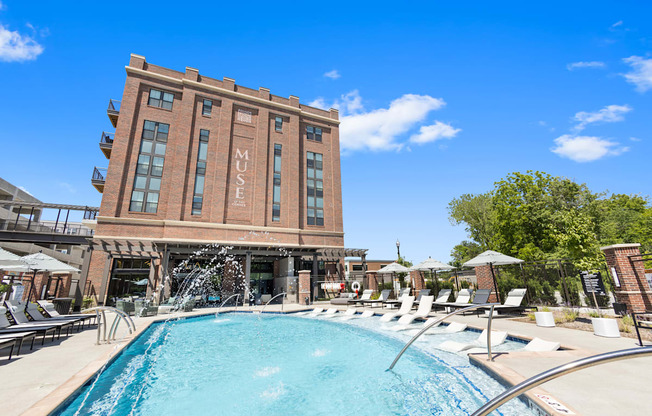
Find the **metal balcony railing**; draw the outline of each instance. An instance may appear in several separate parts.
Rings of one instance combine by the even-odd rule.
[[[111,99],[110,98],[109,103],[107,110],[107,114],[113,126],[113,127],[117,127],[118,117],[120,112],[121,102],[116,100]]]
[[[101,193],[103,193],[104,186],[106,178],[107,170],[107,168],[101,168],[95,167],[93,173],[91,182],[94,187]]]
[[[114,138],[114,133],[102,132],[101,139],[99,145],[100,148],[103,153],[107,159],[110,159],[113,144]]]

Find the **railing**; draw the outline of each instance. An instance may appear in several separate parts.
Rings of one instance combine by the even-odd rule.
[[[98,213],[98,210],[96,209],[91,208],[87,207],[84,211],[83,219],[88,220],[96,220],[96,217]]]
[[[94,231],[77,222],[70,221],[71,211],[73,216],[75,211],[83,211],[83,215],[84,219],[95,219],[99,208],[94,207],[60,204],[56,204],[9,201],[3,201],[0,205],[0,231],[26,231],[45,234],[64,234],[69,235],[92,236]],[[45,210],[56,211],[56,220],[42,220]],[[53,217],[55,213],[48,212],[48,216]]]
[[[114,133],[102,132],[101,137],[100,144],[113,144],[114,138]]]
[[[110,343],[112,339],[115,340],[116,333],[121,320],[124,320],[128,328],[130,334],[133,334],[136,330],[135,324],[129,315],[124,312],[112,307],[102,306],[96,306],[96,307],[85,309],[80,312],[83,313],[90,311],[96,311],[97,325],[98,329],[96,345],[100,345],[100,338],[104,342]],[[116,314],[107,336],[107,328],[106,311],[112,312]]]
[[[240,294],[239,293],[229,296],[219,307],[220,310],[228,301],[234,297],[237,297],[235,305],[236,310],[237,308],[238,300],[240,296]]]
[[[105,180],[106,175],[107,171],[107,168],[101,168],[95,167],[93,172],[92,179],[94,181],[99,181],[104,182]]]
[[[280,296],[286,296],[287,294],[287,292],[283,292],[281,293],[276,295],[269,300],[263,307],[260,312],[262,315],[262,313],[269,304],[276,298]],[[281,311],[283,311],[283,301],[281,304]]]
[[[652,356],[652,347],[639,348],[615,351],[584,358],[551,369],[530,378],[518,384],[507,390],[484,405],[474,412],[471,416],[485,416],[505,403],[514,398],[529,390],[556,378],[587,368],[607,363],[640,357]]]
[[[490,307],[487,331],[487,343],[488,361],[493,361],[493,358],[491,350],[491,329],[495,304],[477,304],[479,305],[474,305],[461,309],[456,310],[448,314],[443,317],[425,325],[403,348],[396,357],[388,369],[388,371],[392,370],[403,354],[409,347],[417,339],[430,328],[439,324],[448,318],[461,313],[485,307]]]
[[[121,101],[110,99],[107,111],[118,113],[120,112],[121,102]]]

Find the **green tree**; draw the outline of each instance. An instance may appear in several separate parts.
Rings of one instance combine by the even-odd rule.
[[[465,228],[470,238],[480,246],[484,250],[493,246],[493,242],[496,234],[495,225],[496,220],[492,193],[485,193],[476,195],[470,194],[466,194],[454,199],[448,205],[449,219],[452,225],[456,225],[465,224]]]
[[[483,252],[483,248],[477,243],[473,241],[465,240],[459,244],[455,245],[451,253],[452,260],[451,265],[458,268],[462,267],[462,264]]]

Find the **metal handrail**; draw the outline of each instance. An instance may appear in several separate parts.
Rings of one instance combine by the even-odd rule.
[[[269,300],[263,307],[260,312],[262,315],[262,313],[269,304],[277,297],[287,295],[287,292],[283,292],[281,293],[276,295]],[[283,303],[281,303],[281,311],[283,311]]]
[[[80,312],[83,313],[90,311],[96,311],[96,316],[98,329],[97,340],[97,344],[100,345],[100,334],[103,333],[102,340],[109,343],[111,339],[115,339],[116,334],[120,320],[124,320],[128,328],[130,335],[136,331],[136,327],[130,316],[124,312],[112,307],[104,306],[97,306],[91,308],[85,309]],[[105,311],[114,312],[116,315],[110,329],[109,328],[108,339],[106,330],[107,324]]]
[[[114,140],[114,134],[116,133],[108,133],[103,131],[101,135],[101,138],[100,143],[103,144],[113,144]]]
[[[111,99],[110,98],[109,103],[107,110],[108,111],[120,112],[121,102],[122,101]]]
[[[392,370],[405,351],[408,349],[411,344],[430,328],[439,324],[449,317],[456,315],[460,313],[484,307],[490,307],[490,312],[487,330],[488,361],[493,361],[493,358],[491,350],[491,327],[494,309],[495,304],[487,304],[472,305],[465,308],[456,310],[433,322],[424,326],[403,348],[396,357],[390,366],[387,371]]]
[[[106,175],[106,174],[108,170],[107,168],[101,168],[95,167],[93,172],[92,179],[93,180],[101,181],[105,181]]]
[[[485,416],[508,401],[531,389],[556,378],[587,368],[602,364],[639,357],[652,356],[652,347],[639,348],[614,351],[584,358],[556,367],[534,376],[518,384],[507,390],[484,405],[474,412],[471,416]]]

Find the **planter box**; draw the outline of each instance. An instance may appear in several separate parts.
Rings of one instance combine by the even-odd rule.
[[[534,313],[535,317],[537,326],[542,327],[555,327],[555,323],[554,319],[553,314],[552,312],[536,312]]]
[[[592,318],[592,322],[594,329],[594,334],[598,336],[614,338],[620,337],[620,334],[617,321],[616,319],[604,318]]]

